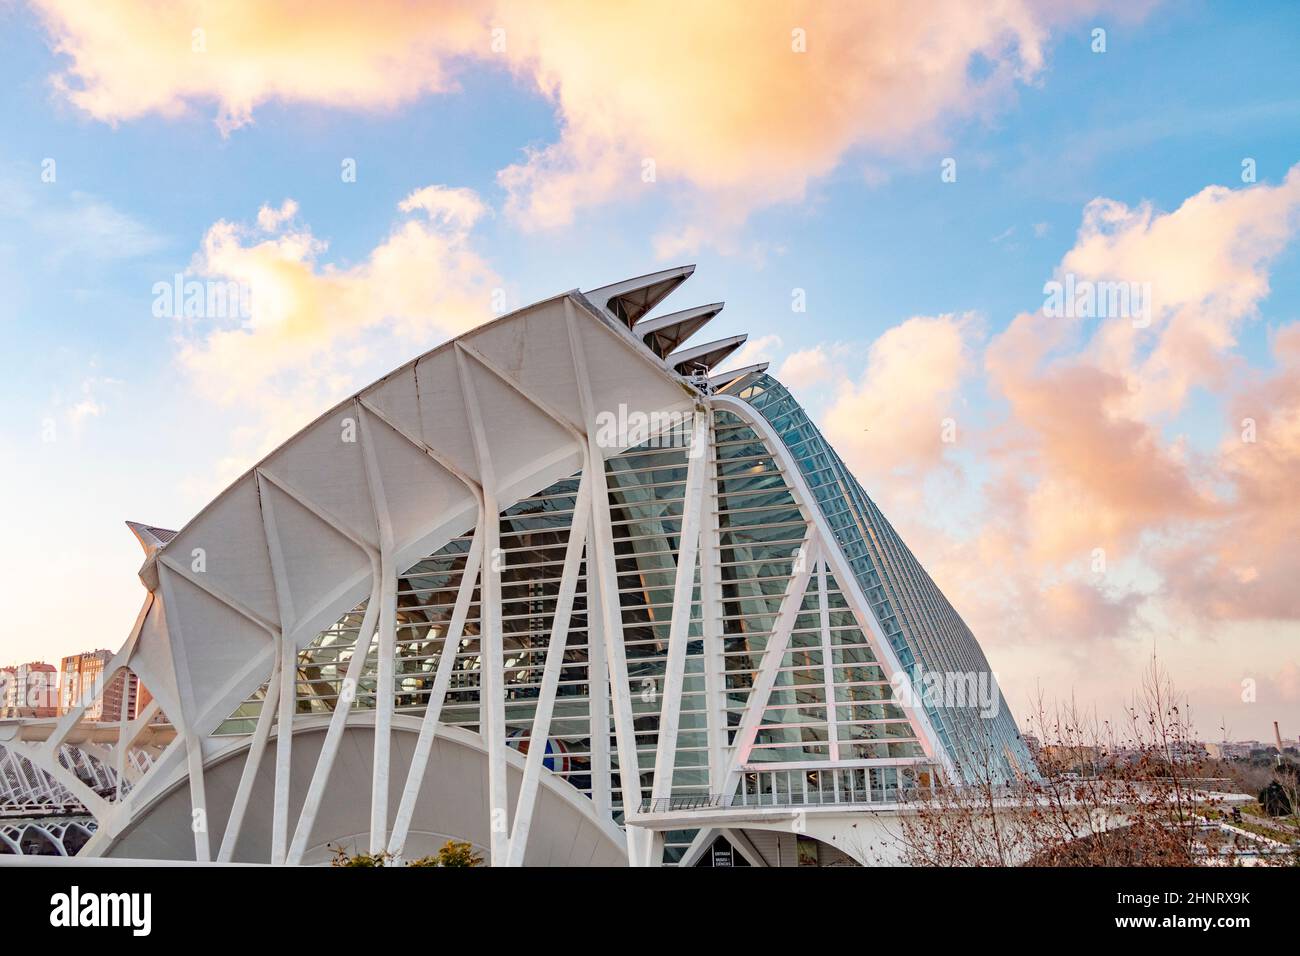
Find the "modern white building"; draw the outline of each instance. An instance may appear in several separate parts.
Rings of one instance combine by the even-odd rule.
[[[761,366],[716,373],[745,336],[689,346],[686,342],[723,308],[719,303],[661,315],[659,304],[693,273],[685,266],[582,293],[575,290],[502,317],[422,355],[325,413],[250,470],[177,532],[131,523],[144,549],[144,602],[134,629],[82,704],[56,720],[0,721],[0,804],[92,816],[81,856],[319,864],[337,847],[417,858],[453,839],[471,841],[493,865],[759,865],[872,862],[861,837],[907,795],[932,784],[1033,776],[1035,767],[971,632],[790,394]],[[133,720],[92,723],[84,715],[121,670],[137,676],[150,701]]]

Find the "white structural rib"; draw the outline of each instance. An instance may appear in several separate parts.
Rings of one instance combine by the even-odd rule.
[[[238,842],[252,790],[266,747],[278,702],[280,690],[280,672],[282,657],[280,638],[275,644],[275,660],[249,750],[227,821],[217,856],[217,862],[222,863],[230,862]]]
[[[485,558],[482,568],[480,654],[482,689],[482,730],[488,749],[488,809],[490,820],[491,865],[504,866],[508,858],[510,835],[505,753],[504,658],[501,612],[501,563],[504,558],[500,545],[500,509],[496,496],[497,483],[481,408],[469,358],[457,342],[456,366],[482,486],[483,537]]]
[[[585,293],[587,299],[630,328],[639,320],[651,311],[680,285],[694,273],[695,265],[686,265],[656,272],[595,289]]]
[[[708,372],[721,363],[747,340],[746,333],[680,350],[669,355],[666,360],[667,365],[682,375],[687,376],[701,372]]]
[[[372,769],[370,853],[381,853],[387,844],[389,771],[394,703],[394,673],[396,649],[396,593],[398,580],[394,557],[394,534],[371,430],[374,426],[358,401],[356,405],[366,481],[376,521],[380,546],[378,638],[374,741]]]

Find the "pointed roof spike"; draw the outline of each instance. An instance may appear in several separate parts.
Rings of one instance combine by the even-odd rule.
[[[630,328],[640,319],[651,311],[682,283],[694,273],[695,265],[691,264],[625,280],[587,292],[586,297]]]
[[[176,537],[178,532],[127,520],[125,523],[140,543],[147,557],[151,557],[156,551]]]
[[[722,311],[724,303],[718,302],[639,321],[633,328],[633,332],[639,336],[653,352],[664,359]]]
[[[747,340],[747,334],[741,334],[678,351],[669,355],[666,361],[669,366],[684,377],[700,371],[710,371],[729,356]]]

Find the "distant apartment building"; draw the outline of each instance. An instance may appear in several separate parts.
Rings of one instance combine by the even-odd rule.
[[[0,717],[54,717],[58,712],[57,682],[59,674],[52,664],[41,662],[30,662],[12,667],[0,668],[0,682],[3,688],[3,701],[0,707]]]
[[[1244,741],[1213,743],[1206,743],[1205,747],[1211,757],[1222,760],[1246,760],[1276,755],[1277,748],[1275,743],[1248,740]],[[1289,753],[1296,751],[1300,742],[1283,739],[1282,743],[1284,752]]]
[[[68,656],[62,659],[59,680],[58,713],[63,715],[81,702],[82,698],[100,679],[113,656],[111,651],[101,649]],[[119,674],[105,687],[104,691],[87,709],[83,719],[94,721],[117,721],[123,716],[122,706],[125,700],[127,719],[134,719],[142,705],[138,678],[133,674]]]

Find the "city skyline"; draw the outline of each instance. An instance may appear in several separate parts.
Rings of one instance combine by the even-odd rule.
[[[199,5],[105,4],[116,16],[89,20],[71,3],[0,4],[5,145],[0,148],[0,320],[9,341],[11,412],[0,430],[13,541],[2,570],[16,615],[0,640],[0,661],[56,660],[89,647],[117,647],[131,628],[143,591],[131,578],[144,559],[124,520],[180,529],[205,502],[335,401],[451,336],[534,300],[690,261],[697,301],[728,300],[709,332],[751,334],[735,365],[769,360],[971,627],[1018,717],[1037,694],[1082,700],[1113,720],[1153,650],[1188,695],[1202,738],[1265,739],[1300,710],[1300,599],[1296,595],[1300,444],[1300,122],[1300,13],[1281,3],[1241,12],[1225,5],[1009,4],[985,17],[956,4],[824,14],[803,5],[766,4],[740,20],[723,4],[676,18],[653,3],[615,22],[580,4],[558,4],[544,21],[522,3],[487,3],[447,9],[378,3],[361,19],[345,5],[320,4],[290,44],[284,16],[241,2],[199,16]]]

